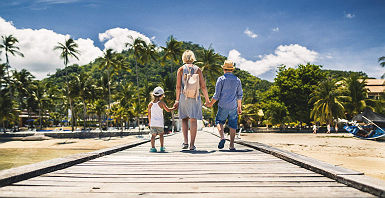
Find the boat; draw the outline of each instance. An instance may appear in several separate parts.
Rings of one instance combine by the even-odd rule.
[[[370,108],[366,108],[362,113],[355,116],[350,122],[344,121],[345,122],[345,126],[343,128],[354,136],[358,138],[370,140],[379,139],[385,140],[385,118],[383,115],[373,112]]]

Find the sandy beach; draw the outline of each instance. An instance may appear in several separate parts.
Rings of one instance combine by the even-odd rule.
[[[115,146],[129,143],[137,140],[136,136],[127,136],[122,138],[116,137],[97,139],[51,139],[35,141],[31,141],[11,140],[13,141],[0,140],[0,170],[39,162],[51,159],[63,157],[74,154],[92,151]]]
[[[283,134],[275,133],[253,133],[247,134],[241,134],[241,139],[247,141],[259,142],[285,150],[311,157],[328,163],[363,172],[369,176],[385,180],[385,142],[363,140],[352,137],[349,133],[327,134],[309,134],[287,133]]]

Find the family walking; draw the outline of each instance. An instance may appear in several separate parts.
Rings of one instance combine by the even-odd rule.
[[[240,79],[233,74],[235,68],[232,61],[226,60],[222,66],[224,75],[219,77],[216,83],[215,92],[210,101],[202,71],[199,67],[193,64],[196,60],[194,53],[190,50],[187,50],[183,53],[182,58],[184,65],[179,68],[177,72],[176,91],[176,99],[172,108],[169,108],[162,100],[165,91],[160,87],[156,87],[152,94],[154,99],[148,106],[148,114],[150,130],[152,135],[151,140],[151,147],[150,152],[157,152],[155,145],[155,139],[158,134],[160,137],[160,151],[165,151],[163,133],[164,122],[163,115],[163,110],[170,111],[178,109],[179,117],[182,121],[182,126],[183,138],[182,149],[188,149],[192,151],[196,150],[195,141],[197,133],[197,120],[202,120],[202,105],[200,91],[201,90],[205,99],[205,106],[212,107],[218,100],[218,111],[216,115],[215,122],[219,132],[220,138],[218,145],[219,150],[224,148],[225,141],[224,132],[224,125],[227,120],[230,131],[230,141],[229,150],[235,151],[234,142],[235,136],[238,125],[238,114],[242,114],[242,99],[243,93]],[[189,141],[188,130],[190,126],[190,143]]]

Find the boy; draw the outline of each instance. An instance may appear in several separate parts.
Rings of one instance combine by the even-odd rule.
[[[218,101],[218,111],[216,116],[215,123],[217,126],[221,139],[218,145],[219,150],[223,148],[225,143],[224,130],[223,124],[228,120],[228,125],[230,129],[230,144],[229,148],[231,151],[235,151],[234,144],[234,140],[236,132],[238,120],[238,114],[242,114],[242,102],[243,92],[241,83],[240,79],[233,74],[235,68],[233,62],[227,59],[222,66],[224,75],[219,77],[216,83],[215,93],[211,101],[207,105],[207,107],[212,107],[215,102]]]

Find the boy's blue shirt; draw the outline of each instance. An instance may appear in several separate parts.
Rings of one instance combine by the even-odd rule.
[[[241,83],[240,79],[237,77],[232,73],[226,73],[222,76],[221,76],[217,79],[215,91],[213,98],[219,101],[218,106],[225,109],[232,109],[237,108],[237,100],[241,100],[243,96],[242,84]]]

